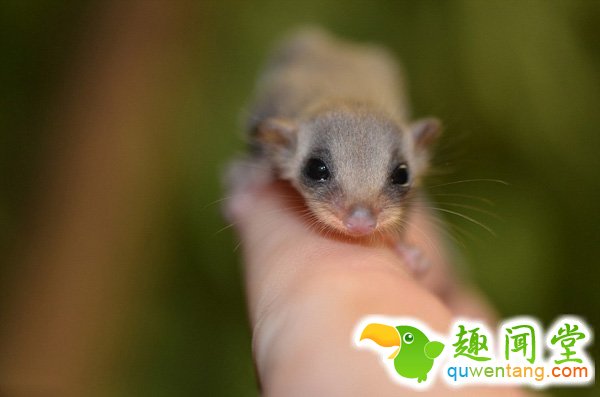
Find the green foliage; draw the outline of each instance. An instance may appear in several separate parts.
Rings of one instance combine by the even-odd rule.
[[[436,169],[453,172],[433,177],[430,186],[467,179],[492,178],[507,181],[508,186],[476,181],[430,188],[430,195],[437,201],[475,207],[495,213],[501,220],[473,209],[445,206],[481,221],[494,230],[495,237],[479,226],[451,214],[443,215],[455,228],[466,270],[504,316],[526,314],[540,317],[546,324],[561,313],[578,314],[598,326],[598,246],[599,203],[598,152],[600,148],[600,50],[600,3],[591,1],[350,1],[335,0],[275,1],[229,1],[198,1],[193,72],[188,76],[190,89],[173,129],[177,160],[172,199],[168,207],[167,250],[150,265],[161,268],[161,276],[134,322],[131,345],[123,352],[121,373],[110,387],[116,395],[164,396],[183,395],[257,395],[250,348],[236,240],[219,214],[220,185],[219,174],[226,161],[242,149],[241,120],[257,74],[272,44],[295,25],[318,24],[348,38],[380,43],[392,49],[402,61],[407,75],[415,116],[437,115],[446,125]],[[79,3],[29,2],[2,2],[2,24],[12,41],[3,39],[0,78],[2,85],[0,152],[0,248],[8,247],[23,216],[22,199],[28,195],[43,138],[41,132],[50,96],[58,89],[61,76],[74,50],[73,44],[86,8]],[[494,201],[493,207],[481,200],[437,194],[470,195]],[[591,395],[590,389],[568,390],[563,395]]]

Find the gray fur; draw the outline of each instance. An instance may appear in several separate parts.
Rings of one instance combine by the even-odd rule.
[[[251,129],[256,123],[269,117],[285,117],[294,119],[302,117],[310,108],[331,100],[359,101],[375,104],[400,121],[404,120],[408,115],[408,109],[400,82],[399,67],[387,51],[376,46],[352,44],[338,40],[318,29],[312,28],[299,31],[287,40],[275,51],[259,81],[250,122]]]

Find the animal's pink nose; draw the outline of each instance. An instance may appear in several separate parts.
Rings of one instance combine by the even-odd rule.
[[[352,209],[345,221],[345,225],[349,233],[355,235],[360,236],[369,234],[373,232],[377,224],[375,217],[371,211],[363,207],[357,207]]]

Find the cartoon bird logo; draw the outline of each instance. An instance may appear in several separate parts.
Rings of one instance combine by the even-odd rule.
[[[379,345],[385,347],[397,346],[396,351],[388,358],[394,360],[394,367],[396,371],[400,376],[411,379],[416,379],[420,383],[426,380],[428,372],[432,369],[434,361],[442,352],[444,348],[444,344],[438,341],[430,341],[424,333],[415,327],[409,326],[400,326],[394,327],[382,324],[372,323],[367,325],[361,333],[360,340],[370,339]]]

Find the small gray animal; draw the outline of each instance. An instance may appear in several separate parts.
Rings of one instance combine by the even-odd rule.
[[[289,181],[301,194],[312,213],[324,226],[349,236],[367,236],[376,232],[400,242],[402,225],[408,219],[410,198],[416,194],[421,180],[428,167],[430,145],[440,133],[440,124],[434,117],[408,122],[408,108],[401,85],[399,67],[386,50],[374,46],[349,43],[334,38],[320,30],[311,29],[295,33],[274,53],[258,83],[248,128],[252,162],[266,166],[276,178]]]

